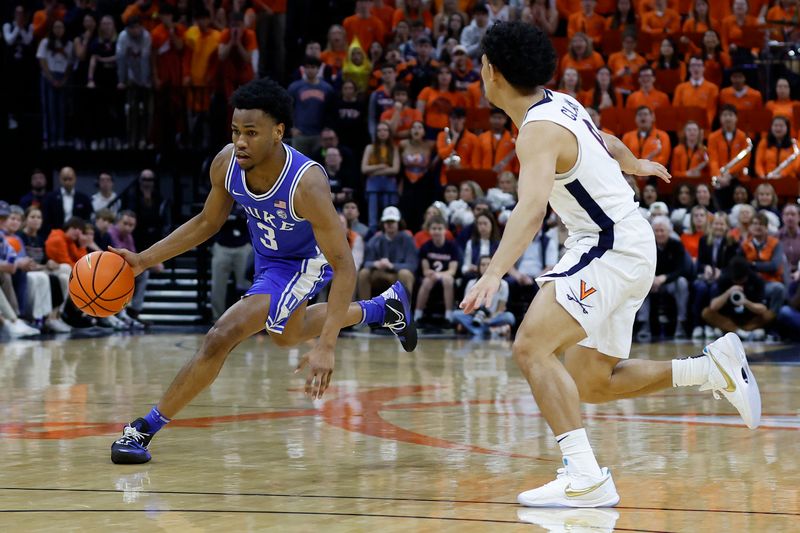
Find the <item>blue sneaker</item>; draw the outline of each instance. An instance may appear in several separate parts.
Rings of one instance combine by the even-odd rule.
[[[398,338],[405,351],[410,352],[416,348],[417,342],[417,333],[410,304],[410,300],[402,283],[398,281],[380,295],[385,299],[385,312],[383,326],[391,330]]]
[[[114,442],[111,447],[111,459],[114,464],[138,464],[145,463],[151,460],[151,455],[147,448],[151,440],[153,435],[147,432],[149,429],[147,421],[142,418],[138,418],[124,428],[122,437]]]

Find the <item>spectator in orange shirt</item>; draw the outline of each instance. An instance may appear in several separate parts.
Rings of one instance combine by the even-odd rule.
[[[732,57],[738,57],[746,58],[751,55],[750,50],[740,50],[739,48],[743,41],[744,33],[745,28],[752,28],[757,27],[758,23],[757,18],[748,14],[748,4],[747,0],[733,0],[732,9],[732,14],[726,17],[722,20],[721,31],[721,36],[722,46],[724,50],[730,53]]]
[[[373,3],[369,0],[356,0],[355,14],[344,19],[343,26],[347,34],[347,39],[349,43],[357,36],[363,49],[367,51],[375,40],[383,44],[386,31],[380,19],[370,13],[370,9]]]
[[[715,30],[707,30],[703,35],[702,46],[699,48],[690,43],[688,47],[689,51],[686,56],[687,62],[693,55],[698,55],[704,59],[705,65],[705,70],[704,77],[709,81],[719,86],[722,84],[722,74],[724,70],[731,67],[732,62],[729,54],[722,49],[719,36]]]
[[[594,51],[591,39],[585,33],[579,32],[574,34],[570,41],[567,53],[562,57],[559,68],[560,78],[567,68],[573,68],[579,72],[586,71],[594,71],[605,64],[604,60],[599,53]]]
[[[433,19],[429,8],[421,6],[421,0],[405,0],[402,6],[395,9],[392,19],[392,31],[400,20],[406,20],[411,24],[414,20],[419,20],[423,22],[425,26],[429,31],[433,29]]]
[[[449,115],[449,132],[442,131],[438,133],[436,141],[437,154],[443,163],[441,168],[440,183],[443,186],[447,184],[447,170],[476,168],[480,168],[480,151],[478,137],[465,127],[466,117],[466,110],[462,107],[454,107]]]
[[[731,86],[721,90],[719,100],[721,105],[733,105],[738,111],[760,109],[763,107],[763,102],[761,92],[746,85],[746,78],[744,72],[741,68],[737,67],[732,70],[730,76]]]
[[[606,133],[610,135],[615,135],[615,133],[601,125],[601,115],[595,108],[591,107],[586,107],[585,109],[591,118],[593,123],[598,130]]]
[[[32,22],[34,37],[37,42],[45,38],[55,20],[63,20],[66,14],[66,10],[62,4],[56,0],[44,0],[44,8],[34,12]]]
[[[574,13],[578,12],[581,8],[581,0],[556,0],[556,7],[560,18],[564,20],[568,20],[570,16]]]
[[[659,107],[670,105],[669,99],[666,93],[654,88],[655,77],[653,68],[646,65],[641,67],[638,73],[639,89],[628,96],[626,103],[626,108],[631,109],[637,109],[642,106],[646,106],[653,110]]]
[[[655,4],[655,0],[637,0],[635,3],[635,9],[637,10],[637,14],[642,18],[646,13],[654,11],[656,9]],[[686,14],[679,11],[680,5],[680,0],[668,0],[666,3],[666,7],[681,14]]]
[[[577,71],[573,68],[567,68],[564,72],[558,85],[557,91],[571,96],[579,101],[583,99],[583,92],[581,89],[581,78]]]
[[[615,107],[619,109],[623,109],[623,97],[619,90],[615,88],[611,78],[611,72],[608,67],[604,66],[597,70],[595,83],[594,87],[583,93],[582,103],[584,106],[593,107],[600,111],[608,107]]]
[[[422,114],[426,129],[426,138],[435,139],[437,135],[448,124],[450,111],[456,107],[464,107],[465,102],[463,94],[456,91],[453,77],[449,67],[443,65],[439,67],[437,75],[433,85],[422,90],[417,99],[417,108]]]
[[[791,99],[791,91],[789,83],[786,78],[779,78],[776,83],[775,90],[776,94],[776,98],[766,103],[766,108],[772,112],[773,117],[780,116],[785,116],[792,124],[795,108],[800,107],[800,102]],[[796,124],[795,124],[792,136],[796,138],[798,129]]]
[[[81,245],[81,240],[83,236],[83,230],[86,224],[83,220],[78,217],[72,217],[65,222],[63,229],[52,229],[49,234],[45,242],[45,254],[47,258],[60,264],[65,264],[73,267],[77,261],[87,253],[87,249]]]
[[[331,77],[336,78],[340,73],[347,55],[347,44],[346,33],[343,27],[335,23],[329,28],[327,36],[327,45],[320,55],[320,60],[331,68]]]
[[[393,17],[395,12],[395,8],[382,0],[374,0],[373,5],[370,11],[372,15],[373,15],[380,19],[383,24],[385,30],[394,29],[392,22]]]
[[[708,163],[709,157],[703,141],[702,131],[698,123],[690,120],[686,124],[680,137],[680,143],[673,149],[670,170],[674,178],[697,178],[707,175],[708,171]]]
[[[613,14],[606,19],[606,29],[617,29],[626,32],[636,32],[638,27],[638,21],[637,16],[633,8],[631,0],[618,0],[616,3],[616,8]]]
[[[508,118],[504,111],[493,107],[489,118],[490,130],[481,133],[478,137],[480,155],[477,159],[477,168],[492,170],[497,173],[508,171],[514,172],[516,167],[515,146],[515,140],[507,127]]]
[[[255,32],[244,27],[244,17],[242,13],[232,12],[229,18],[230,27],[224,30],[220,36],[218,50],[225,97],[229,99],[235,89],[253,79],[259,63],[259,55],[258,44]]]
[[[580,32],[587,34],[592,40],[594,46],[600,47],[605,27],[605,19],[594,11],[598,0],[581,0],[581,10],[570,15],[568,22],[567,33],[568,38],[572,38],[575,33]]]
[[[704,71],[705,67],[703,59],[699,55],[690,59],[689,65],[690,77],[689,81],[683,82],[676,87],[675,94],[673,100],[673,106],[678,107],[700,107],[707,110],[708,126],[711,125],[716,114],[719,92],[719,88],[714,84],[704,79]]]
[[[716,30],[718,27],[718,21],[712,18],[709,11],[709,5],[708,0],[694,0],[692,7],[690,11],[690,16],[684,22],[681,29],[682,33],[703,33],[709,30]],[[681,36],[681,43],[687,45],[691,42],[686,36]]]
[[[686,64],[680,60],[676,52],[676,46],[673,38],[667,37],[661,41],[660,46],[658,59],[652,65],[655,71],[674,70],[678,72],[678,76],[682,80],[686,78]]]
[[[667,7],[667,0],[655,0],[654,5],[654,9],[642,15],[641,32],[656,36],[663,36],[676,34],[680,31],[681,25],[680,16],[678,12]]]
[[[799,149],[789,134],[789,121],[784,117],[778,116],[773,118],[768,136],[760,141],[756,155],[755,171],[758,178],[765,179],[788,178],[797,178],[798,160],[797,158],[779,173],[775,172],[779,164],[794,154]]]
[[[153,130],[157,147],[165,146],[167,142],[173,142],[177,133],[183,131],[182,122],[185,112],[184,107],[182,83],[183,79],[182,68],[183,63],[185,26],[175,23],[175,10],[170,4],[164,4],[160,9],[161,24],[155,27],[151,35],[152,49],[151,53],[153,81],[155,92],[155,106]]]
[[[669,163],[671,151],[671,144],[667,133],[654,127],[654,113],[648,106],[641,106],[637,110],[635,117],[637,129],[624,134],[622,141],[639,159],[646,159],[657,162],[665,166]]]
[[[129,20],[133,17],[138,17],[143,27],[150,33],[160,22],[159,17],[159,0],[137,0],[125,8],[121,16],[122,23],[127,26]]]
[[[734,165],[726,172],[722,173],[721,168],[725,166],[747,147],[748,136],[741,130],[737,128],[737,112],[735,107],[727,105],[722,107],[719,116],[721,128],[710,135],[708,140],[709,162],[709,171],[710,175],[718,178],[718,187],[716,191],[717,200],[722,208],[727,209],[733,206],[733,196],[736,186],[743,181],[749,181],[746,171],[749,165],[752,153],[746,155],[742,161]]]
[[[218,48],[220,32],[212,28],[210,14],[206,9],[202,8],[195,13],[195,24],[188,29],[184,35],[183,86],[188,87],[187,96],[187,109],[189,113],[190,135],[193,142],[205,147],[209,141],[209,135],[207,125],[211,96],[214,90],[218,65]]]
[[[611,54],[608,61],[608,66],[612,73],[612,78],[616,87],[628,94],[635,90],[634,77],[642,67],[647,64],[646,59],[635,51],[637,43],[635,32],[631,31],[626,31],[622,37],[622,50]]]
[[[391,108],[383,111],[380,117],[380,121],[385,122],[389,125],[392,136],[395,142],[409,138],[411,128],[414,122],[422,122],[423,118],[421,112],[414,108],[410,107],[410,103],[407,86],[403,84],[398,84],[393,87],[392,94],[393,104]]]
[[[480,78],[478,80],[468,85],[465,94],[466,106],[468,110],[472,110],[482,108],[487,108],[492,107],[485,97],[483,82]]]
[[[776,26],[771,33],[771,38],[778,41],[790,42],[795,40],[791,35],[797,31],[798,25],[798,4],[797,0],[779,0],[776,5],[769,9],[766,16],[766,20],[771,22],[780,21],[790,23],[784,26]]]

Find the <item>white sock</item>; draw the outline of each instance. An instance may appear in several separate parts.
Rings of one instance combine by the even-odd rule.
[[[712,363],[709,356],[705,355],[698,357],[691,357],[683,359],[676,359],[672,360],[672,379],[674,387],[685,386],[702,385],[708,381]]]
[[[453,313],[453,311],[452,310],[449,310],[445,311],[445,319],[448,321],[452,321]]]
[[[423,310],[419,309],[415,309],[414,314],[414,320],[417,321],[421,319],[423,315]]]
[[[589,476],[595,478],[602,478],[602,473],[593,452],[584,428],[579,428],[556,436],[556,439],[561,449],[563,457],[563,462],[568,472]]]

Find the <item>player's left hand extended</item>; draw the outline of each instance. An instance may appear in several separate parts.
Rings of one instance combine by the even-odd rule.
[[[492,276],[484,275],[476,282],[465,296],[460,305],[461,308],[465,313],[470,314],[482,306],[486,306],[490,305],[500,286],[500,278]]]
[[[657,162],[639,158],[637,168],[634,174],[640,176],[649,176],[653,175],[658,177],[669,184],[671,179],[671,175],[667,169],[661,164]]]
[[[310,366],[310,372],[305,384],[305,393],[313,399],[320,399],[330,384],[335,358],[333,349],[329,349],[318,346],[316,346],[304,355],[301,359],[294,373],[298,373],[306,366]]]

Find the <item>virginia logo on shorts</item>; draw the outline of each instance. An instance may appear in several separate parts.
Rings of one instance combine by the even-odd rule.
[[[592,287],[587,288],[587,284],[584,280],[580,280],[580,300],[582,301],[596,292],[597,292],[597,289]]]
[[[567,299],[576,303],[581,307],[583,314],[588,314],[588,308],[592,308],[594,306],[583,303],[583,299],[590,294],[585,294],[585,282],[581,281],[581,292],[582,294],[580,298],[576,295],[574,291],[571,287],[569,288],[570,294],[567,294]],[[596,293],[596,289],[592,288],[591,291]]]

